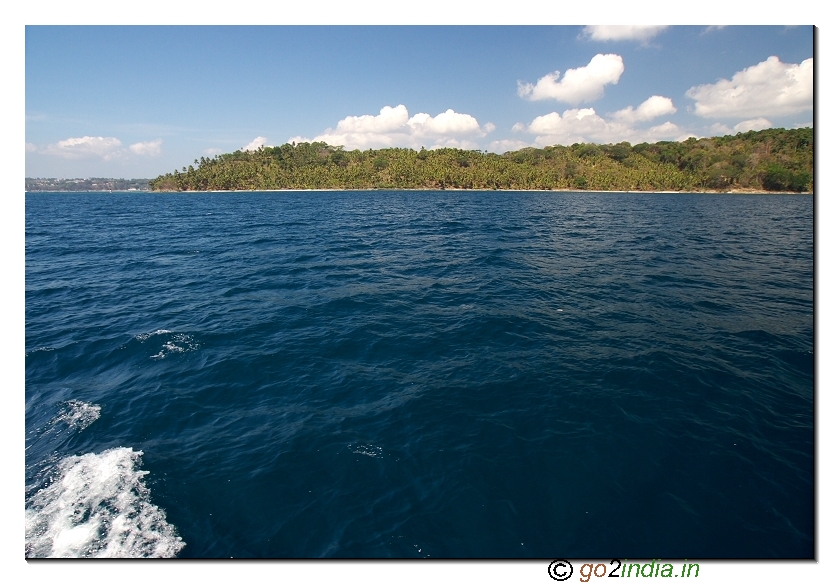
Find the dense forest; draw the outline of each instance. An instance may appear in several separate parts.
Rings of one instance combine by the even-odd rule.
[[[240,151],[197,160],[191,165],[151,180],[148,184],[152,190],[188,191],[201,190],[350,189],[558,189],[603,191],[622,190],[655,191],[759,190],[797,192],[813,192],[814,136],[813,128],[752,131],[730,136],[631,145],[627,142],[606,145],[582,144],[529,148],[502,154],[448,148],[418,151],[402,148],[348,151],[322,142],[289,144],[250,151]]]

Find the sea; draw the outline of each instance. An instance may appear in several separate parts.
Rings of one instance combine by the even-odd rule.
[[[25,200],[25,557],[54,557],[551,559],[556,558],[814,558],[815,548],[813,195],[775,195],[473,191],[292,191],[219,193],[27,193]]]

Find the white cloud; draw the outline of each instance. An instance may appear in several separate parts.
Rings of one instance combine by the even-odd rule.
[[[592,108],[577,108],[565,110],[563,114],[553,112],[537,117],[528,125],[518,123],[512,128],[514,132],[526,132],[535,135],[534,144],[541,147],[554,144],[569,145],[575,143],[618,143],[624,141],[634,143],[672,140],[685,132],[675,124],[669,121],[647,128],[637,127],[639,123],[646,122],[677,111],[670,98],[655,95],[649,98],[637,107],[630,106],[602,117]]]
[[[720,123],[714,123],[710,128],[712,135],[731,135],[735,132],[728,126],[724,124]]]
[[[80,138],[69,138],[47,146],[43,151],[47,154],[60,156],[69,159],[76,159],[88,157],[100,157],[105,160],[109,160],[120,157],[126,152],[121,147],[122,143],[119,139],[112,137],[97,137],[85,136]]]
[[[162,139],[156,139],[156,140],[145,142],[140,142],[130,145],[129,150],[134,154],[142,156],[155,156],[160,155],[161,151]]]
[[[662,25],[593,25],[591,26],[586,26],[583,33],[592,40],[599,41],[615,41],[634,40],[646,42],[664,30],[669,27]]]
[[[734,126],[734,130],[738,132],[759,131],[773,127],[772,122],[762,117],[754,119],[746,120],[739,123]]]
[[[722,118],[774,116],[787,116],[813,109],[813,58],[806,59],[798,65],[782,63],[777,56],[771,56],[767,60],[735,73],[731,79],[722,79],[713,84],[695,86],[686,91],[686,96],[696,101],[695,114],[707,118]]]
[[[401,104],[395,107],[386,106],[381,109],[378,115],[349,116],[338,122],[334,129],[330,128],[320,135],[310,139],[299,136],[288,139],[294,142],[311,142],[322,141],[332,145],[355,149],[402,147],[418,148],[422,146],[433,148],[446,147],[456,147],[466,149],[476,149],[477,145],[472,139],[483,137],[495,129],[494,124],[488,123],[482,127],[473,116],[449,109],[435,116],[424,113],[418,113],[410,117],[406,107]]]
[[[25,149],[26,152],[33,152],[37,151],[37,147],[36,145],[32,143],[26,142]]]
[[[408,109],[401,104],[394,108],[389,106],[383,107],[378,115],[347,116],[337,124],[334,134],[385,134],[399,131],[409,121]],[[417,114],[415,117],[427,114]]]
[[[495,140],[491,142],[488,147],[488,150],[495,153],[503,153],[511,151],[515,151],[533,145],[520,140],[513,140],[505,139],[503,140]]]
[[[614,141],[607,139],[615,133],[609,126],[608,122],[596,114],[595,110],[591,108],[585,109],[570,109],[561,114],[554,112],[535,118],[527,128],[530,133],[537,134],[534,142],[540,146],[557,144],[568,145],[575,143],[590,142],[603,142]]]
[[[813,121],[807,121],[809,122],[798,123],[794,125],[795,129],[808,128],[812,128],[813,126]]]
[[[257,136],[259,137],[254,138],[251,142],[242,148],[243,151],[254,151],[267,144],[267,138],[262,136]]]
[[[632,140],[628,140],[637,143],[642,141],[651,143],[660,141],[671,140],[683,133],[682,129],[674,123],[668,121],[664,123],[644,130],[637,131],[637,136]]]
[[[536,100],[553,99],[574,105],[599,99],[604,95],[604,87],[608,84],[616,84],[624,71],[624,64],[621,56],[614,54],[598,54],[593,57],[588,65],[574,69],[568,69],[560,82],[561,72],[557,70],[542,77],[535,85],[528,83],[524,84],[519,81],[518,93],[523,99]]]
[[[408,120],[407,124],[416,136],[438,136],[480,134],[481,129],[476,119],[468,114],[455,113],[452,109],[448,109],[445,113],[438,114],[435,118],[425,113],[418,113]]]
[[[223,150],[219,148],[208,148],[203,151],[203,153],[208,155],[213,156],[220,154],[224,151]]]
[[[131,155],[140,156],[158,156],[161,152],[162,139],[135,143],[126,148],[122,146],[122,141],[114,137],[84,136],[79,138],[69,138],[40,148],[33,144],[27,142],[26,151],[58,156],[68,159],[100,158],[106,161],[124,158]]]
[[[530,124],[528,129],[531,133],[542,134],[560,134],[572,131],[573,127],[580,128],[584,127],[590,130],[596,126],[600,126],[607,122],[598,116],[593,108],[586,108],[584,109],[574,109],[566,110],[563,115],[554,112],[541,116],[536,117]]]
[[[673,114],[677,111],[670,98],[655,95],[649,98],[645,101],[636,109],[631,106],[627,107],[612,114],[614,118],[628,124],[633,124],[640,121],[647,121],[663,115]]]
[[[568,145],[575,143],[618,143],[626,140],[631,143],[654,142],[673,139],[685,132],[671,121],[648,128],[638,128],[619,120],[609,121],[598,115],[593,108],[584,109],[570,109],[561,114],[554,112],[536,117],[524,130],[535,135],[534,144],[540,147],[557,144]]]

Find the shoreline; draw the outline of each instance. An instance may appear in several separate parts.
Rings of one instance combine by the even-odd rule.
[[[92,193],[115,194],[186,194],[209,193],[245,193],[268,192],[272,193],[291,192],[442,192],[450,191],[455,192],[548,192],[583,194],[591,193],[624,194],[721,194],[744,195],[814,195],[813,191],[800,192],[786,191],[772,191],[753,189],[714,190],[603,190],[549,189],[466,189],[456,188],[434,189],[421,188],[413,189],[383,188],[353,189],[324,188],[322,189],[252,189],[218,190],[135,190],[128,191],[88,190],[43,190],[25,191],[26,194],[47,193]]]

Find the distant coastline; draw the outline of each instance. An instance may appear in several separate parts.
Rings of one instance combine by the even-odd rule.
[[[26,190],[25,193],[71,193],[94,194],[220,194],[245,193],[326,192],[412,192],[435,191],[468,192],[543,192],[589,194],[598,193],[621,194],[721,194],[744,195],[813,195],[813,191],[773,191],[753,189],[715,190],[685,190],[681,191],[669,190],[589,190],[567,189],[473,189],[453,188],[439,189],[417,188],[408,189],[392,188],[368,188],[360,189],[338,188],[327,188],[297,189],[290,188],[286,189],[221,190],[189,191],[161,190],[89,190]]]
[[[88,178],[34,178],[26,177],[25,182],[25,192],[96,192],[119,191],[136,192],[150,191],[150,179],[146,178],[136,179],[92,177]]]

